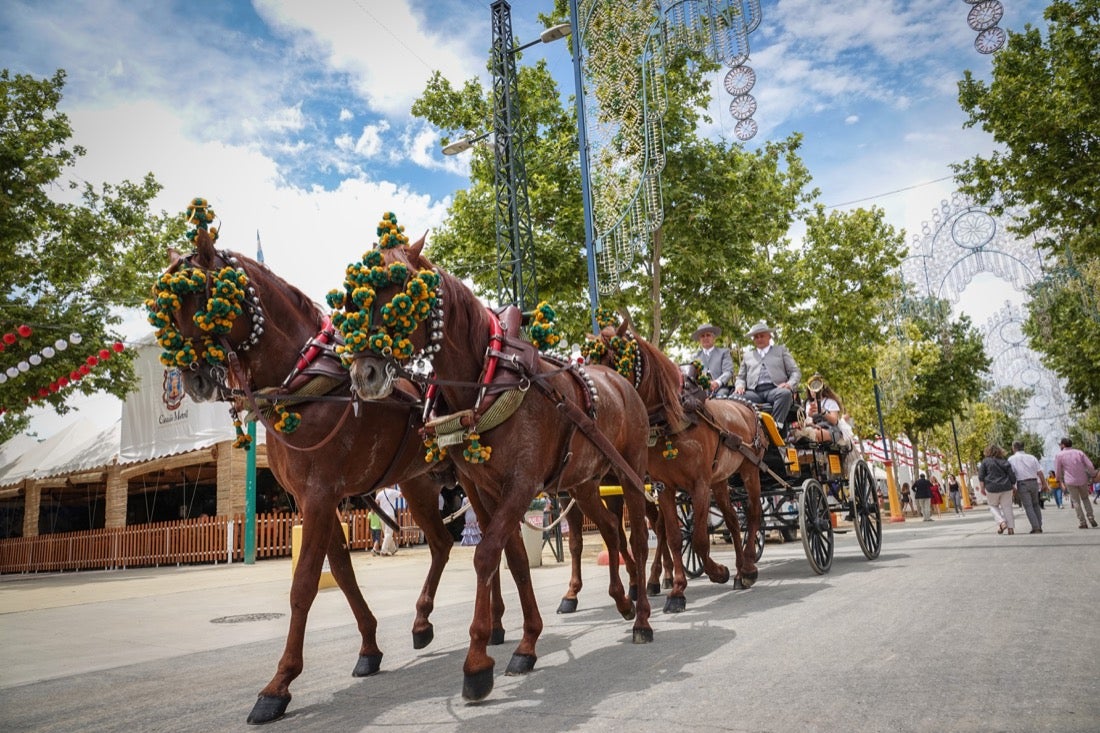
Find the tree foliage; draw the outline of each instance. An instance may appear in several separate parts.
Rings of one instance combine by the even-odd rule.
[[[182,231],[182,221],[174,221],[163,212],[153,216],[148,206],[161,187],[149,173],[138,183],[127,181],[95,187],[71,174],[84,149],[71,143],[72,132],[67,116],[57,111],[66,77],[62,70],[46,80],[0,71],[0,272],[0,328],[7,334],[26,324],[33,335],[4,346],[0,363],[7,379],[0,385],[0,439],[5,439],[27,427],[26,412],[32,404],[48,404],[65,414],[70,397],[102,391],[121,397],[135,385],[130,352],[116,353],[84,377],[51,392],[47,386],[68,375],[120,338],[113,328],[121,322],[117,308],[138,306],[147,295],[150,278],[163,266],[166,243]],[[54,349],[54,355],[11,377],[8,370],[31,358],[40,359],[43,349]],[[53,347],[59,338],[69,343],[71,334],[79,334],[80,342],[62,351]]]
[[[1000,148],[988,157],[977,156],[955,167],[962,190],[992,204],[994,212],[1021,212],[1012,227],[1020,236],[1033,236],[1050,255],[1048,276],[1032,288],[1029,318],[1025,328],[1033,349],[1044,355],[1044,363],[1067,381],[1067,390],[1079,408],[1100,400],[1100,351],[1094,347],[1100,340],[1100,273],[1094,265],[1100,252],[1100,96],[1096,79],[1100,78],[1100,0],[1053,0],[1045,11],[1046,31],[1027,25],[1022,33],[1009,32],[1007,46],[993,57],[992,82],[986,83],[967,73],[959,85],[959,102],[969,118],[966,124],[989,131]]]

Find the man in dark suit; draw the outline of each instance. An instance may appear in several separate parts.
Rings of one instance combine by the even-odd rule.
[[[712,397],[723,398],[728,396],[733,374],[733,361],[729,349],[715,346],[716,337],[722,333],[718,327],[706,323],[693,333],[693,338],[700,342],[700,350],[694,354],[693,359],[701,361],[711,378],[710,393]]]
[[[733,391],[755,403],[772,403],[772,416],[782,433],[802,374],[791,354],[784,346],[772,343],[773,330],[763,321],[759,321],[746,334],[753,340],[753,346],[745,349]]]

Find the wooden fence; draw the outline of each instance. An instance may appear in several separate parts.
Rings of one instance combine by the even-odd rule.
[[[213,563],[242,561],[244,554],[244,514],[231,517],[209,517],[129,526],[121,528],[101,529],[0,540],[0,573],[51,572],[86,569],[115,569],[133,567]],[[256,516],[256,558],[284,557],[292,555],[292,532],[295,525],[302,524],[298,513],[277,512]],[[367,549],[371,538],[367,510],[352,510],[341,515],[348,526],[350,548]],[[399,509],[397,519],[402,528],[397,539],[401,546],[423,543],[423,536],[406,509]]]

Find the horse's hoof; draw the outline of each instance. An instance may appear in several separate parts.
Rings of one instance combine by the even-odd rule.
[[[417,650],[427,647],[434,639],[434,628],[430,623],[426,630],[419,632],[413,631],[413,647]]]
[[[741,576],[735,576],[734,580],[733,587],[736,590],[746,589],[747,587],[743,582]]]
[[[745,588],[751,588],[755,584],[758,579],[759,572],[754,570],[750,573],[745,573],[741,575],[742,581]]]
[[[628,592],[628,596],[630,600],[636,602],[638,599],[638,591],[637,586],[633,584],[629,586]]]
[[[491,630],[488,645],[499,645],[504,643],[505,639],[505,630],[502,628],[495,628]]]
[[[578,605],[578,599],[574,598],[562,598],[559,604],[557,611],[558,614],[567,614],[576,612]]]
[[[534,668],[537,659],[537,655],[526,655],[517,653],[512,656],[506,669],[505,676],[513,676],[526,674]]]
[[[666,600],[664,608],[664,613],[679,613],[686,610],[686,598],[683,596],[669,596]]]
[[[383,654],[380,653],[376,655],[360,655],[356,665],[352,673],[353,677],[365,677],[373,675],[379,672]]]
[[[633,604],[626,610],[621,612],[622,616],[624,620],[631,621],[635,618],[636,614],[635,606]]]
[[[650,628],[635,628],[633,631],[633,635],[632,640],[634,644],[644,644],[653,642],[653,630]]]
[[[723,566],[719,566],[721,569],[721,571],[713,581],[714,583],[724,584],[729,582],[731,575],[728,567]]]
[[[653,583],[647,583],[647,595],[652,596],[656,596],[661,594],[661,585],[655,582]]]
[[[248,724],[264,724],[281,718],[285,713],[291,699],[290,695],[282,696],[272,696],[260,695],[247,719]]]
[[[492,691],[494,682],[493,677],[493,668],[491,667],[476,673],[464,675],[462,695],[464,699],[474,702],[485,699]]]
[[[669,578],[665,578],[662,582],[661,586],[663,590],[670,590],[673,586],[672,580]]]

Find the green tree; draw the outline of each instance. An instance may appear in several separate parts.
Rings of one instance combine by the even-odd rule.
[[[70,397],[104,391],[122,397],[135,385],[130,352],[115,353],[110,347],[120,338],[113,328],[122,321],[117,308],[138,306],[147,295],[151,278],[165,263],[166,242],[182,233],[182,222],[151,214],[149,204],[161,187],[149,173],[138,183],[105,184],[98,190],[89,183],[64,178],[86,151],[70,142],[72,131],[67,117],[57,111],[66,75],[61,70],[48,80],[0,70],[0,273],[0,329],[9,334],[26,325],[32,334],[7,345],[0,357],[5,379],[0,386],[0,440],[10,437],[27,427],[26,412],[32,404],[49,404],[63,415]],[[69,381],[69,375],[106,347],[110,358],[78,380]],[[62,351],[55,346],[58,339],[72,344]],[[23,372],[17,369],[21,361],[31,366]],[[79,345],[70,335],[80,334]]]
[[[902,286],[897,268],[905,254],[904,235],[885,222],[883,210],[877,208],[827,213],[822,205],[817,205],[806,221],[806,236],[792,273],[795,289],[782,312],[789,324],[784,333],[787,344],[797,357],[806,378],[814,371],[820,372],[845,401],[845,408],[863,424],[870,424],[874,407],[870,365],[875,363],[876,349],[886,342],[894,303]]]
[[[1100,69],[1100,0],[1053,0],[1045,11],[1046,31],[1027,25],[1022,33],[1008,32],[1008,45],[994,56],[991,83],[975,79],[968,71],[959,85],[959,102],[969,117],[966,126],[979,126],[991,134],[1000,147],[988,157],[977,156],[954,167],[962,190],[992,204],[994,212],[1019,212],[1012,228],[1022,237],[1031,236],[1052,255],[1047,261],[1051,274],[1033,288],[1026,331],[1035,350],[1044,355],[1044,363],[1067,380],[1067,391],[1079,408],[1100,400],[1100,351],[1094,347],[1100,340],[1100,269],[1095,265],[1100,249],[1100,96],[1096,92]]]
[[[880,382],[884,384],[884,412],[888,433],[904,432],[913,443],[915,450],[922,436],[962,413],[968,402],[978,400],[984,387],[983,379],[991,362],[985,353],[982,337],[965,314],[952,321],[946,303],[932,299],[910,303],[909,313],[901,323],[896,334],[879,350],[878,363]]]

